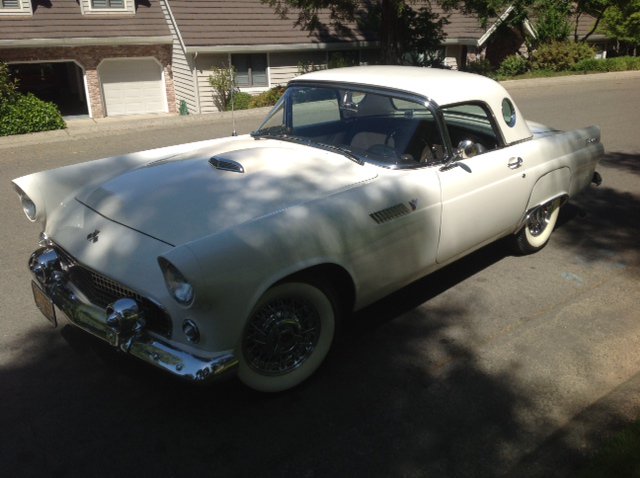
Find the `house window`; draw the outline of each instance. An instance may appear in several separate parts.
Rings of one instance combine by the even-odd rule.
[[[236,86],[241,87],[255,87],[268,86],[267,69],[267,54],[240,54],[232,56],[232,63],[236,72]]]
[[[330,51],[328,54],[328,68],[335,68],[352,66],[356,66],[360,64],[359,55],[359,51],[355,50],[350,50],[348,51]]]
[[[92,8],[97,9],[124,9],[124,0],[92,0],[91,2]]]
[[[0,6],[3,8],[12,9],[16,9],[20,8],[20,0],[0,0]]]

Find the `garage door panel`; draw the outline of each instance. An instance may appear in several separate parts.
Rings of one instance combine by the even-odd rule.
[[[116,115],[167,112],[166,94],[162,77],[162,68],[154,59],[132,59],[130,60],[107,60],[100,65],[99,70],[107,113],[110,116]]]

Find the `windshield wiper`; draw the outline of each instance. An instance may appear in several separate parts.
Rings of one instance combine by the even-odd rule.
[[[333,145],[324,143],[314,142],[310,145],[317,145],[323,149],[327,150],[341,154],[351,160],[360,165],[364,165],[364,161],[357,156],[357,155],[347,148],[343,146]]]
[[[250,133],[252,137],[257,139],[266,137],[271,138],[277,138],[288,135],[290,132],[290,128],[282,125],[277,125],[279,126],[274,126],[254,131]]]
[[[364,161],[349,149],[343,146],[339,146],[325,143],[317,142],[307,138],[289,135],[290,129],[283,126],[275,126],[269,128],[258,130],[251,133],[251,136],[256,139],[265,138],[271,138],[314,147],[318,147],[325,150],[338,153],[344,156],[360,165],[364,165]]]

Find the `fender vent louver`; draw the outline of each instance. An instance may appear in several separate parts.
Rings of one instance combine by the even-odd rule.
[[[403,216],[409,214],[410,212],[409,208],[403,204],[399,204],[370,214],[370,216],[376,223],[381,224]]]
[[[245,171],[242,165],[238,162],[220,157],[213,156],[209,159],[209,163],[215,168],[219,170],[229,171],[234,172],[240,173],[244,173]]]

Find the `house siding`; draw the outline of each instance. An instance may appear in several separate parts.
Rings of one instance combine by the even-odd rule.
[[[209,76],[213,74],[213,66],[219,66],[228,65],[228,54],[203,54],[196,57],[196,65],[197,83],[199,91],[200,109],[200,113],[212,113],[218,111],[214,103],[214,94],[209,82]]]
[[[326,52],[288,52],[286,53],[274,53],[270,54],[270,78],[271,82],[270,86],[286,86],[287,83],[301,73],[300,67],[303,63],[309,67],[317,69],[326,67],[327,60],[327,56]]]
[[[173,39],[172,48],[172,62],[173,80],[175,92],[176,106],[179,110],[182,101],[184,101],[190,113],[201,113],[196,79],[194,62],[191,56],[187,54],[179,32],[176,25],[168,2],[161,2],[161,7],[166,21]]]

